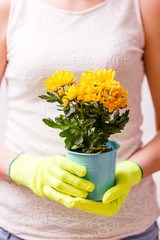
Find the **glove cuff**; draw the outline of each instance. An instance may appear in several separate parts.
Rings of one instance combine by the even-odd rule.
[[[141,167],[138,163],[136,163],[140,169],[141,171],[141,181],[143,177],[143,171]]]
[[[36,170],[37,166],[40,162],[40,158],[29,154],[21,153],[10,163],[9,170],[9,176],[13,183],[20,184],[30,188],[31,190],[33,187],[34,177],[36,173]]]
[[[9,177],[12,182],[14,182],[11,177],[11,165],[16,161],[19,156],[23,154],[24,153],[21,153],[17,155],[12,161],[9,166]]]

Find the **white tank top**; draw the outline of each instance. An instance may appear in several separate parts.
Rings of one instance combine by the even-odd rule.
[[[56,109],[56,104],[46,102],[37,97],[46,92],[44,80],[54,72],[64,69],[74,72],[78,80],[84,70],[112,68],[116,71],[115,79],[121,82],[128,92],[129,99],[130,119],[123,132],[112,137],[120,143],[119,160],[127,159],[132,154],[141,147],[141,134],[140,127],[142,120],[140,105],[141,97],[141,86],[144,73],[144,69],[142,60],[144,43],[144,37],[140,15],[138,0],[107,0],[97,6],[78,12],[73,12],[56,8],[40,0],[12,0],[7,35],[7,58],[8,62],[5,74],[8,85],[8,106],[6,135],[4,144],[11,149],[18,152],[25,152],[41,156],[59,154],[64,154],[64,146],[63,141],[58,135],[58,131],[46,126],[41,119],[45,117],[55,118],[59,113]],[[25,187],[0,180],[0,226],[20,237],[28,240],[71,239],[103,239],[118,240],[126,236],[142,232],[154,222],[158,215],[158,209],[154,184],[151,177],[143,179],[137,186],[132,187],[130,194],[126,199],[117,215],[108,218],[103,216],[86,213],[75,208],[69,210],[61,204],[45,198],[41,198]]]

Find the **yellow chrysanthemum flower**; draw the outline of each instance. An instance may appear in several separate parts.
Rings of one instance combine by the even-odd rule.
[[[69,104],[70,101],[75,100],[78,102],[91,102],[92,104],[96,102],[100,102],[104,107],[108,108],[109,112],[117,111],[120,108],[124,108],[129,100],[124,96],[127,96],[127,91],[124,91],[124,87],[121,86],[120,83],[114,80],[115,73],[112,69],[108,70],[100,70],[96,69],[93,71],[85,71],[81,77],[80,83],[73,86],[71,85],[75,80],[73,74],[64,70],[60,72],[55,72],[52,77],[48,77],[46,84],[47,88],[52,91],[58,91],[58,95],[63,97],[62,101],[65,106]],[[69,85],[64,93],[63,89],[58,90],[59,86]]]
[[[46,88],[49,90],[53,91],[54,90],[50,90],[53,89],[57,87],[61,87],[66,85],[73,84],[75,81],[74,74],[69,72],[65,70],[63,70],[60,72],[56,71],[52,76],[47,78],[45,84],[46,82]]]
[[[127,96],[128,92],[126,91],[124,91],[124,87],[122,87],[112,86],[112,87],[109,92],[109,95],[113,97],[118,96]]]
[[[78,89],[76,85],[72,86],[70,86],[66,89],[65,94],[65,98],[70,99],[68,100],[73,100],[77,98],[78,93]]]
[[[125,108],[127,103],[128,103],[129,99],[125,97],[127,94],[127,92],[123,90],[125,89],[122,87],[113,86],[113,88],[109,90],[109,96],[106,96],[106,97],[105,101],[103,105],[110,110],[109,111],[109,112],[113,112],[115,109],[116,111],[120,108]]]
[[[123,97],[121,98],[121,102],[120,106],[121,108],[125,108],[127,104],[129,101],[129,99],[125,97]]]
[[[92,103],[97,102],[101,100],[103,92],[102,94],[102,92],[103,90],[101,85],[97,86],[96,84],[96,86],[93,84],[89,84],[91,85],[87,86],[86,92],[84,96],[84,101],[91,101]]]
[[[84,101],[84,96],[86,92],[86,86],[82,85],[79,83],[77,84],[76,85],[78,93],[77,97],[77,101],[80,102]]]
[[[87,84],[87,85],[91,83],[97,84],[97,85],[101,83],[101,84],[105,84],[106,87],[111,85],[114,83],[118,84],[114,79],[115,73],[116,72],[111,69],[109,70],[103,69],[105,70],[100,70],[96,69],[93,71],[84,71],[86,72],[82,74],[80,83],[85,85]]]
[[[108,83],[109,85],[113,83],[114,82],[116,81],[114,79],[115,73],[116,72],[111,69],[107,70],[105,69],[101,70],[95,69],[94,73],[96,76],[96,78],[97,82],[106,83],[104,84]]]
[[[113,112],[115,109],[117,111],[118,110],[117,105],[112,97],[108,96],[106,98],[105,104],[104,102],[103,106],[109,109],[109,112]]]
[[[51,77],[48,77],[48,78],[45,83],[47,84],[45,85],[47,89],[51,91],[56,92],[58,91],[58,87],[56,85],[52,83]]]

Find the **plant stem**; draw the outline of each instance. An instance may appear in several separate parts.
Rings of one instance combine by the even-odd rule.
[[[81,102],[81,106],[80,113],[82,118],[85,122],[85,118],[83,112],[83,106]],[[87,137],[88,135],[87,128],[84,124],[84,133]]]

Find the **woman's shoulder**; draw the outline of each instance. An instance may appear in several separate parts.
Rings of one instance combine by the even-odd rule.
[[[8,14],[9,14],[11,0],[0,0],[0,19],[1,19],[7,15]]]
[[[0,0],[0,31],[1,33],[4,32],[7,26],[9,16],[10,8],[10,0]]]
[[[142,15],[143,16],[147,18],[150,17],[152,17],[153,20],[158,17],[159,20],[160,18],[159,19],[160,13],[160,0],[139,0],[140,2],[141,9]]]
[[[0,85],[5,70],[6,62],[6,36],[8,21],[10,9],[10,0],[0,0],[0,63],[1,61],[0,70]]]
[[[153,34],[157,34],[159,32],[160,26],[160,0],[139,0],[140,2],[141,12],[142,18],[144,29],[145,32],[147,36],[153,36]]]

